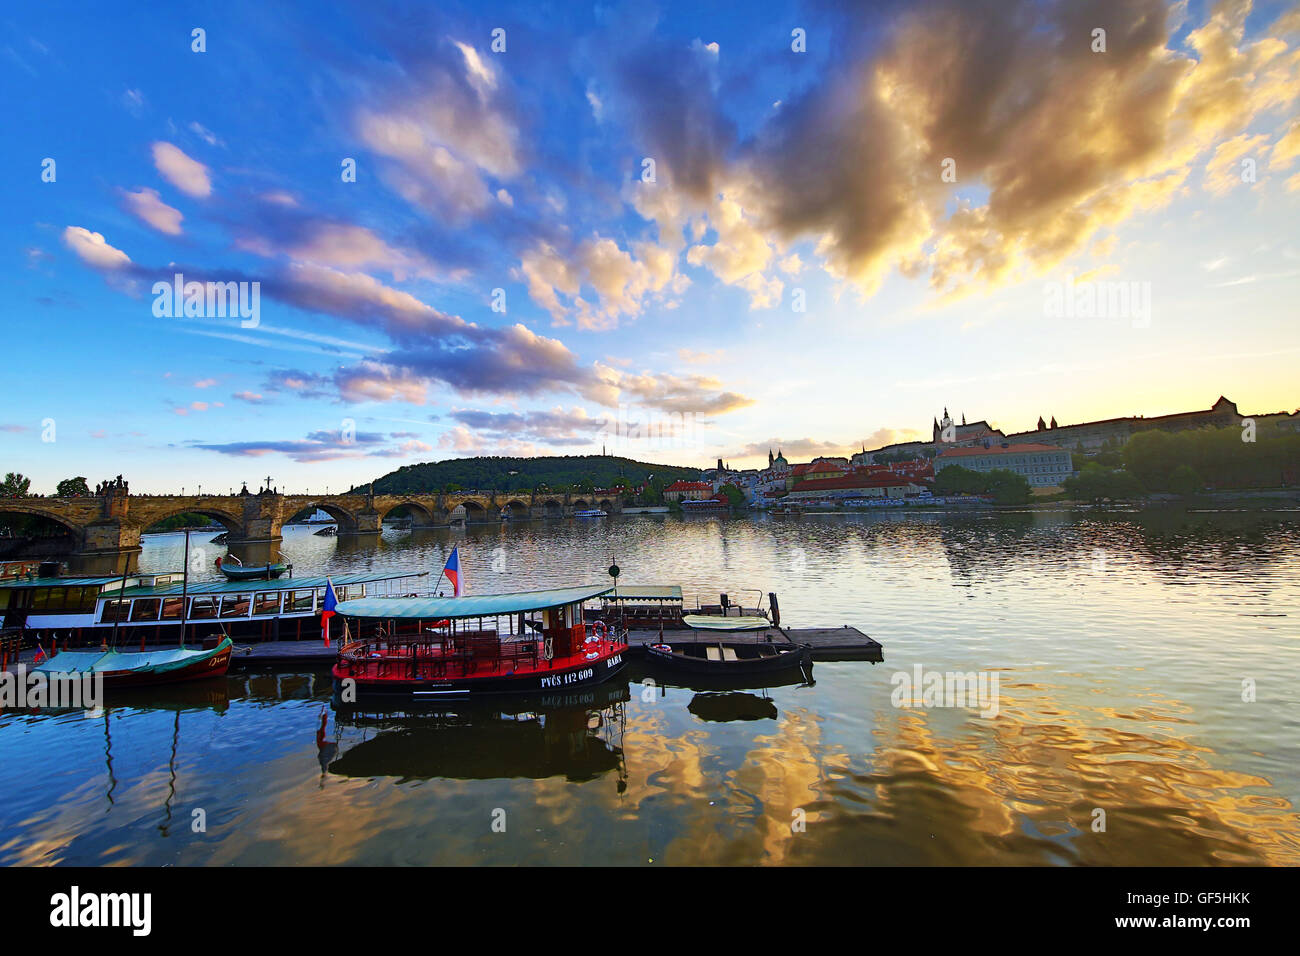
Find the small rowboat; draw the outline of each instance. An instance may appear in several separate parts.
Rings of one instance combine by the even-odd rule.
[[[269,563],[255,566],[229,565],[218,557],[217,562],[218,569],[231,581],[268,580],[278,578],[292,567],[284,562]]]
[[[674,670],[721,675],[758,673],[802,667],[811,663],[811,645],[785,642],[748,641],[732,641],[708,639],[649,644],[645,647],[648,661]]]
[[[122,652],[114,649],[75,650],[58,652],[31,670],[47,674],[92,675],[102,674],[105,688],[111,689],[169,684],[222,676],[227,672],[233,644],[229,637],[224,637],[211,648],[196,649],[176,647],[160,647],[138,652]]]
[[[692,614],[681,616],[682,623],[691,628],[700,630],[729,632],[761,630],[772,626],[772,622],[766,617],[761,615],[727,616],[712,614]]]

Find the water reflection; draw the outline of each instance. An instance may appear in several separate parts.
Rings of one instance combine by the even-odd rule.
[[[618,791],[625,789],[627,777],[623,756],[624,704],[630,699],[627,682],[615,680],[575,694],[499,698],[495,701],[469,702],[401,714],[339,712],[339,755],[328,763],[328,772],[346,777],[395,777],[400,782],[440,778],[470,780],[501,778],[539,779],[558,776],[572,782],[587,781],[609,773],[616,774]]]

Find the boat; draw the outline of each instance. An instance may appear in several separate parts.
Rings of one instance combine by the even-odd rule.
[[[4,629],[14,629],[43,642],[55,638],[68,647],[99,647],[108,642],[108,632],[118,627],[123,645],[201,643],[204,638],[228,634],[237,641],[267,641],[320,637],[319,616],[323,608],[327,577],[317,576],[269,580],[184,582],[181,571],[104,576],[49,576],[0,581],[0,613]],[[338,599],[413,594],[428,591],[429,571],[351,572],[330,575]],[[185,620],[184,641],[179,640],[182,616]]]
[[[115,619],[111,639],[98,649],[66,650],[58,650],[57,642],[53,642],[51,655],[32,669],[53,678],[88,677],[100,680],[105,691],[178,683],[224,676],[229,666],[233,644],[228,635],[206,639],[198,648],[185,647],[184,637],[186,632],[183,606],[188,584],[189,538],[187,533],[182,584],[180,646],[146,648],[142,645],[139,651],[122,652],[118,645],[120,619]],[[117,589],[119,594],[125,592],[128,573],[124,570]]]
[[[216,559],[216,567],[231,581],[271,580],[279,577],[287,571],[291,571],[292,565],[282,562],[267,563],[263,565],[249,566],[238,563],[233,567],[227,564],[221,556]],[[237,563],[239,558],[234,558]]]
[[[114,648],[104,649],[58,651],[31,670],[49,675],[60,674],[86,676],[103,675],[105,690],[170,684],[224,676],[228,670],[233,644],[228,636],[219,640],[204,642],[212,646],[200,648],[156,647],[141,651],[121,651]]]
[[[347,629],[333,671],[336,704],[342,708],[375,704],[423,704],[487,694],[565,691],[601,683],[622,669],[627,648],[626,633],[601,622],[585,623],[582,605],[613,590],[609,586],[595,585],[510,593],[442,598],[367,598],[339,602],[336,609]]]
[[[681,621],[686,627],[701,630],[729,632],[762,630],[772,626],[771,621],[764,615],[738,615],[726,616],[718,614],[688,614],[682,616]]]
[[[334,525],[324,527],[312,532],[313,535],[318,536],[332,536],[337,535],[337,529]]]
[[[710,638],[690,640],[666,640],[645,645],[647,661],[670,669],[696,673],[719,674],[748,674],[800,668],[811,664],[811,645],[761,640],[722,640]]]
[[[698,511],[702,512],[725,511],[730,510],[731,506],[729,501],[715,498],[708,498],[696,500],[684,500],[679,503],[684,512],[693,512]]]
[[[587,509],[574,512],[573,517],[578,518],[605,517],[609,514],[602,509]]]

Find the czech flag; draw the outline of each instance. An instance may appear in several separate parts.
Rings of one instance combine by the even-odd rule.
[[[453,586],[453,596],[459,597],[461,592],[461,572],[457,545],[453,550],[449,556],[443,571],[443,575],[446,576]]]
[[[321,618],[324,646],[330,647],[329,626],[328,621],[334,614],[338,602],[331,582],[327,577],[327,586],[325,595],[323,600]]]

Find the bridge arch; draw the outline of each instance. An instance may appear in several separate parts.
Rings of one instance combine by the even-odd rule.
[[[527,517],[530,512],[529,504],[516,497],[507,501],[503,506],[502,510],[508,512],[512,518]]]
[[[411,500],[394,502],[380,513],[381,522],[390,516],[401,517],[403,508],[409,515],[414,525],[425,526],[442,523],[442,519],[436,506],[431,506]],[[395,516],[393,512],[399,512]]]
[[[335,504],[325,501],[308,501],[298,512],[319,509],[329,515],[337,524],[339,533],[355,532],[357,528],[357,519],[351,512]]]
[[[158,524],[170,518],[183,514],[196,514],[217,522],[230,534],[238,535],[242,528],[242,517],[233,515],[228,512],[214,508],[179,504],[174,507],[151,510],[139,520],[140,532],[145,533]]]
[[[613,507],[611,500],[608,498],[603,498],[596,504],[599,508],[607,511],[611,511]]]
[[[588,509],[592,506],[583,498],[577,498],[572,503],[574,510],[583,510]]]
[[[563,514],[563,505],[562,501],[554,497],[548,497],[539,503],[543,509],[543,513],[548,517],[557,517]]]
[[[0,499],[0,525],[9,526],[13,523],[3,520],[9,516],[43,519],[46,523],[46,531],[52,526],[58,527],[75,542],[79,543],[83,539],[84,529],[68,517],[52,510],[29,504],[23,499]],[[27,532],[19,532],[18,528],[14,528],[15,537],[25,537]],[[40,531],[38,527],[32,531]]]

